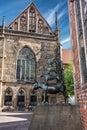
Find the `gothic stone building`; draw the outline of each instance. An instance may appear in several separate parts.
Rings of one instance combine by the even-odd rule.
[[[87,3],[83,0],[68,0],[69,10],[70,23],[71,33],[72,46],[73,56],[74,72],[75,89],[75,92],[77,100],[77,104],[78,104],[80,108],[81,118],[83,130],[87,130]]]
[[[57,25],[56,28],[55,32],[53,32],[46,20],[43,17],[38,10],[34,4],[35,3],[31,3],[18,17],[14,19],[14,21],[10,23],[8,27],[5,27],[4,18],[2,24],[0,28],[0,106],[2,107],[5,105],[10,105],[14,107],[20,106],[21,105],[26,107],[30,105],[31,100],[36,100],[38,104],[39,103],[41,102],[41,90],[38,91],[36,97],[37,95],[37,100],[32,98],[32,92],[34,81],[35,80],[39,80],[39,76],[41,72],[45,72],[46,71],[45,67],[48,65],[47,59],[52,58],[54,58],[54,49],[59,42],[58,35],[58,29]],[[59,101],[58,99],[57,101],[58,94],[56,95],[50,95],[49,102],[54,103]],[[59,56],[60,54],[60,49],[59,51]]]

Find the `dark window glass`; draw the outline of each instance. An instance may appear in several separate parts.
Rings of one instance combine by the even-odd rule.
[[[16,76],[18,77],[16,77],[19,81],[20,79],[20,70],[21,64],[19,58],[17,61],[17,72]]]
[[[26,106],[25,105],[25,93],[23,89],[20,89],[17,96],[17,106],[22,107]]]
[[[82,69],[83,81],[86,82],[87,82],[87,70],[86,66],[85,53],[84,47],[81,47],[80,51],[81,57],[81,63]]]
[[[12,104],[12,92],[10,88],[8,88],[7,90],[6,88],[4,100],[4,105],[11,106]]]
[[[5,98],[4,105],[11,106],[12,104],[12,96],[5,96]]]
[[[22,65],[21,63],[22,67],[22,73],[21,80],[24,81],[24,80],[25,76],[24,78],[25,74],[25,62],[27,61],[23,60],[22,61]]]
[[[35,77],[35,60],[34,55],[31,50],[26,47],[22,49],[19,53],[19,54],[17,62],[17,68],[16,77],[18,81],[34,81]]]

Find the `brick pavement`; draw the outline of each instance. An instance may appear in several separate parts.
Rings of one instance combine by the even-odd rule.
[[[0,130],[28,130],[32,117],[32,114],[34,113],[26,112],[19,112],[21,113],[15,112],[0,112]]]

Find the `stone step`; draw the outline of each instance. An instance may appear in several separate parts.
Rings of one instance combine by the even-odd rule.
[[[73,106],[69,105],[45,105],[43,106],[37,106],[34,111],[33,117],[30,125],[29,130],[81,130],[81,128],[80,115],[78,106],[74,105]]]

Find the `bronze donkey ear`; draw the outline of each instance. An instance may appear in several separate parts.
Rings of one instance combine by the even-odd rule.
[[[74,0],[69,0],[70,2],[74,2]]]

